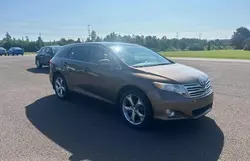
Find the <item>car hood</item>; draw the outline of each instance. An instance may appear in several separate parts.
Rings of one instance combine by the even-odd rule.
[[[199,79],[208,79],[208,76],[204,73],[197,69],[184,65],[176,63],[174,64],[157,66],[145,67],[136,68],[137,70],[148,74],[151,75],[162,77],[167,79],[167,81],[172,81],[176,83],[186,84],[191,83],[199,83]]]

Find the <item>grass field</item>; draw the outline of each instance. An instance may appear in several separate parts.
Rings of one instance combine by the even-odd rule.
[[[37,53],[33,52],[26,52],[23,54],[28,55],[33,55]]]
[[[161,52],[161,54],[167,57],[184,57],[201,58],[215,58],[232,59],[246,59],[250,60],[250,51],[236,50],[213,50],[209,51],[175,51],[165,52]]]

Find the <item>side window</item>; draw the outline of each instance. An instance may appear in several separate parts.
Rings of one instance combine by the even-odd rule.
[[[88,61],[92,63],[98,63],[99,60],[105,59],[109,59],[109,57],[107,51],[99,47],[91,47],[89,55],[89,57]]]
[[[46,49],[48,48],[44,47],[41,51],[41,55],[46,55]]]
[[[66,47],[62,47],[59,51],[59,52],[56,53],[55,57],[62,58],[63,58],[67,57],[68,53],[70,49],[71,48]]]
[[[73,47],[69,53],[68,58],[71,59],[81,61],[85,61],[87,60],[87,56],[89,51],[89,47],[85,46],[75,46],[77,47]]]
[[[53,55],[53,52],[51,48],[49,46],[46,50],[46,55],[50,55],[49,56]]]
[[[46,51],[48,52],[52,52],[52,49],[48,47]]]

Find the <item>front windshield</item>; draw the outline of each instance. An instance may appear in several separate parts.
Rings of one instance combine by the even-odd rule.
[[[115,45],[110,47],[110,49],[126,64],[130,66],[137,67],[144,67],[149,66],[164,65],[170,64],[173,63],[160,55],[144,47],[132,45]]]

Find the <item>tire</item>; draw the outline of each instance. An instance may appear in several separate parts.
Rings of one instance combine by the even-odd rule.
[[[126,123],[130,126],[137,129],[146,129],[150,127],[151,127],[153,120],[153,113],[151,104],[149,100],[145,94],[139,90],[135,89],[129,89],[123,93],[119,101],[119,106],[121,114],[122,117],[125,122]],[[131,99],[134,105],[135,106],[132,106],[131,101]]]
[[[37,68],[41,68],[42,66],[39,59],[36,59],[36,63],[35,63]]]
[[[55,93],[59,99],[60,98],[61,100],[65,100],[68,99],[69,95],[69,93],[66,81],[64,77],[60,74],[56,74],[53,81],[53,85],[55,92]]]

